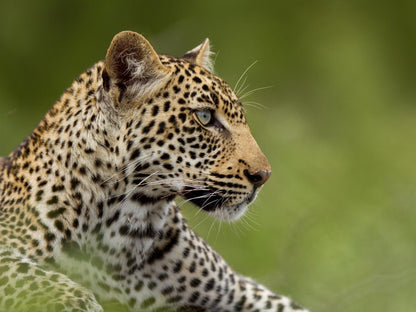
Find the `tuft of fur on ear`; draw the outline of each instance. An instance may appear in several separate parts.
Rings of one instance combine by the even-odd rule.
[[[105,68],[103,72],[103,88],[108,92],[113,88],[118,88],[119,99],[120,103],[124,97],[135,97],[146,90],[153,89],[149,87],[168,75],[168,69],[161,63],[158,55],[148,41],[140,34],[130,31],[123,31],[114,36],[106,55],[105,62]]]
[[[191,63],[201,66],[208,70],[208,71],[213,72],[213,63],[211,59],[211,55],[213,54],[210,49],[210,43],[208,38],[206,38],[202,43],[193,49],[184,54],[182,57],[184,59]]]

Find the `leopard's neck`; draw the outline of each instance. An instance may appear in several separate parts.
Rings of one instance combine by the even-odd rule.
[[[98,63],[79,77],[55,104],[33,132],[16,150],[1,162],[2,175],[7,175],[8,185],[0,184],[0,190],[8,193],[7,198],[0,198],[1,207],[14,207],[18,205],[32,213],[33,217],[39,220],[39,228],[45,233],[38,235],[46,240],[39,243],[52,253],[60,248],[60,241],[74,241],[83,248],[90,249],[102,248],[99,242],[105,238],[108,245],[104,248],[125,249],[136,249],[143,253],[152,246],[149,237],[155,237],[165,222],[166,209],[175,196],[148,196],[145,188],[141,187],[149,174],[142,172],[140,159],[132,161],[123,155],[129,154],[120,147],[127,145],[123,141],[129,140],[129,133],[119,125],[116,115],[102,97],[102,81],[101,77],[102,63]],[[122,242],[111,237],[123,235],[128,238]],[[134,237],[136,246],[127,246]],[[12,199],[23,198],[18,204]]]

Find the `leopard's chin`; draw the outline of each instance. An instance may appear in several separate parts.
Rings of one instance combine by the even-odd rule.
[[[255,199],[259,193],[259,189],[254,188],[241,202],[230,205],[226,205],[219,209],[209,212],[209,214],[220,220],[225,221],[235,221],[239,219],[243,216],[246,211],[248,207]]]
[[[243,216],[248,207],[255,199],[260,189],[254,188],[247,196],[240,201],[236,203],[228,204],[229,197],[223,196],[218,192],[210,190],[205,190],[189,189],[182,194],[186,199],[193,203],[200,208],[217,219],[224,221],[233,221],[237,220]]]

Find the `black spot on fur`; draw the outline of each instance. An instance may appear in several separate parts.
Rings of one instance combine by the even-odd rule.
[[[151,253],[148,258],[147,263],[151,264],[158,260],[163,259],[164,255],[170,252],[174,246],[178,243],[179,236],[179,232],[177,229],[173,235],[172,235],[170,239],[165,245],[160,248],[157,247],[153,249]]]

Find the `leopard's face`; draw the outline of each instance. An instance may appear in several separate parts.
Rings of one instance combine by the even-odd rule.
[[[141,92],[137,87],[115,85],[118,89],[117,102],[127,92],[131,92],[121,114],[120,121],[123,125],[125,158],[129,161],[129,172],[131,187],[138,190],[147,198],[157,199],[177,195],[181,195],[204,210],[221,219],[230,220],[236,219],[242,215],[248,206],[255,198],[259,190],[270,175],[270,165],[251,134],[244,116],[244,111],[239,99],[225,82],[213,75],[187,54],[179,59],[160,55],[160,63],[165,73],[149,94],[135,96],[132,91]],[[107,88],[110,95],[112,88]],[[191,54],[197,54],[194,49]]]

